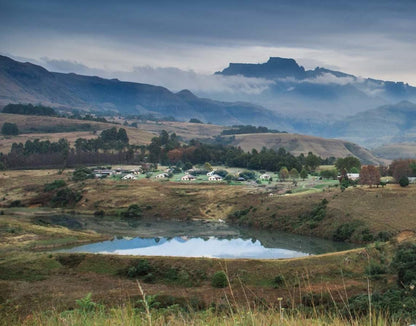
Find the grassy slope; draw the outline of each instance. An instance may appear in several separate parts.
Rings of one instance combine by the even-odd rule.
[[[144,218],[173,219],[226,219],[234,214],[234,223],[255,226],[261,228],[277,229],[302,234],[331,238],[340,225],[348,223],[358,223],[355,234],[350,240],[361,241],[358,233],[367,228],[374,235],[381,231],[387,231],[395,234],[404,230],[416,230],[416,219],[413,213],[416,209],[416,188],[413,184],[405,188],[390,184],[384,188],[373,188],[363,187],[349,188],[343,192],[336,188],[324,188],[320,190],[300,192],[292,195],[279,195],[272,189],[244,185],[230,186],[226,184],[172,182],[144,179],[131,181],[127,180],[87,180],[81,183],[75,183],[70,180],[71,170],[60,174],[55,170],[38,170],[36,171],[5,171],[0,174],[0,184],[4,194],[0,201],[0,206],[7,207],[14,201],[19,200],[26,206],[47,206],[54,193],[44,193],[43,185],[58,179],[64,179],[73,190],[82,192],[83,199],[71,209],[81,212],[92,214],[96,211],[103,210],[107,216],[115,216],[122,210],[133,204],[139,205],[142,209]],[[324,198],[328,201],[323,218],[315,222],[311,214]]]
[[[260,151],[263,146],[277,150],[278,148],[283,147],[295,155],[306,154],[311,151],[315,154],[325,158],[333,156],[336,157],[345,157],[349,155],[357,156],[360,160],[378,164],[383,162],[365,149],[359,146],[342,140],[334,139],[328,139],[305,135],[280,133],[282,134],[249,134],[235,135],[235,140],[231,143],[235,146],[239,146],[246,151],[250,151],[253,147]]]
[[[394,144],[389,144],[375,148],[372,152],[375,155],[388,159],[407,158],[416,158],[416,143],[396,143]]]
[[[24,142],[29,139],[38,139],[56,141],[61,138],[66,138],[73,144],[78,137],[91,138],[96,137],[92,130],[98,131],[116,126],[126,128],[130,140],[130,144],[141,145],[150,143],[151,138],[165,130],[170,133],[174,132],[186,141],[195,138],[212,138],[220,134],[226,127],[217,125],[179,122],[155,122],[139,123],[137,128],[121,126],[122,120],[119,125],[88,121],[59,118],[16,115],[0,113],[0,125],[5,122],[16,123],[23,133],[17,136],[11,137],[0,136],[0,152],[7,153],[13,142]],[[236,135],[232,145],[239,146],[245,151],[249,151],[253,148],[260,150],[263,146],[277,150],[278,148],[283,147],[295,155],[311,152],[324,158],[332,156],[337,157],[344,157],[350,155],[356,156],[366,163],[384,163],[388,161],[379,159],[365,149],[357,145],[340,140],[293,134],[252,134]],[[66,128],[70,126],[75,127],[86,124],[91,124],[91,131],[82,131],[51,133],[27,133],[33,128],[38,128],[56,126]]]
[[[92,130],[100,131],[114,127],[119,128],[125,128],[127,132],[131,144],[141,145],[150,143],[151,138],[156,135],[140,129],[113,124],[90,121],[78,120],[62,118],[36,116],[20,115],[0,113],[0,126],[5,122],[16,123],[19,129],[23,132],[17,136],[6,136],[0,135],[0,152],[6,153],[10,151],[12,143],[16,142],[20,142],[24,143],[28,140],[40,139],[43,140],[57,141],[61,138],[66,138],[73,145],[78,137],[90,139],[97,137]],[[80,125],[85,125],[87,124],[91,125],[91,131],[82,131],[62,132],[46,133],[30,132],[31,128],[37,128],[38,130],[44,128],[56,127],[59,132],[59,127],[66,128],[79,128]]]

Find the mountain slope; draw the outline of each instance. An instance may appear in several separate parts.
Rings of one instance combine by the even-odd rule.
[[[334,135],[345,138],[352,141],[364,143],[371,147],[379,146],[383,144],[405,142],[416,142],[416,104],[407,101],[403,101],[393,105],[387,105],[371,110],[365,111],[346,118],[333,124],[328,133],[328,136]]]
[[[162,87],[145,84],[120,81],[116,79],[110,79],[73,74],[53,73],[39,66],[28,63],[21,63],[0,55],[0,104],[4,105],[8,103],[38,103],[63,108],[72,108],[91,111],[110,111],[125,114],[138,114],[151,113],[157,116],[173,116],[179,120],[188,120],[192,118],[197,118],[203,121],[221,124],[260,124],[270,126],[276,126],[277,115],[257,105],[239,102],[221,102],[197,97],[187,90],[175,94]]]
[[[281,147],[295,155],[305,154],[311,152],[324,158],[332,157],[339,157],[354,156],[358,157],[363,164],[382,164],[386,162],[378,158],[369,151],[353,143],[336,139],[328,139],[304,135],[283,133],[276,134],[268,133],[266,134],[251,134],[233,135],[232,145],[241,147],[244,151],[249,151],[253,148],[260,150],[264,147],[277,150]]]

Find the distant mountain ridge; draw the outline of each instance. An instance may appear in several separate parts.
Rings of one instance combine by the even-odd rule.
[[[10,103],[25,103],[40,104],[63,109],[77,109],[93,112],[110,112],[121,115],[150,114],[160,117],[172,116],[179,121],[188,121],[192,118],[221,125],[260,125],[279,130],[330,138],[340,138],[372,148],[391,143],[416,142],[416,105],[410,102],[409,98],[416,100],[416,88],[403,83],[384,82],[379,80],[359,78],[348,74],[319,67],[313,70],[306,70],[297,64],[294,59],[272,58],[267,62],[260,64],[233,64],[217,74],[230,75],[238,74],[259,78],[268,78],[274,81],[271,87],[258,95],[251,94],[246,98],[237,98],[234,102],[213,100],[197,96],[187,89],[174,93],[163,87],[146,84],[120,81],[116,79],[106,79],[98,77],[50,72],[42,67],[29,63],[22,63],[0,55],[0,107]],[[325,115],[326,110],[330,110],[330,115]],[[315,111],[316,107],[324,111]],[[250,103],[250,101],[264,105]]]
[[[54,107],[79,109],[89,111],[109,111],[124,114],[140,114],[151,113],[157,116],[173,116],[177,119],[186,121],[193,117],[206,122],[221,124],[256,124],[268,126],[275,126],[278,115],[258,105],[240,102],[222,102],[198,97],[187,90],[174,93],[163,87],[146,84],[119,81],[118,79],[107,79],[96,77],[79,75],[72,73],[67,74],[50,72],[39,66],[28,63],[21,63],[0,55],[0,104],[4,106],[9,103],[38,103]]]
[[[385,81],[369,78],[364,78],[338,71],[317,67],[313,70],[306,70],[293,59],[275,57],[271,57],[266,63],[230,63],[228,67],[215,74],[226,76],[238,76],[261,78],[275,82],[268,89],[256,96],[251,96],[251,101],[272,110],[286,110],[290,113],[293,109],[307,111],[316,112],[317,119],[322,119],[322,114],[341,116],[360,112],[380,106],[405,100],[416,101],[416,87],[400,82]],[[240,99],[246,98],[242,93]]]

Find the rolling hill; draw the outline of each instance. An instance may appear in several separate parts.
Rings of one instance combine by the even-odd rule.
[[[328,139],[317,137],[304,135],[284,133],[274,134],[269,133],[265,134],[250,134],[234,135],[231,144],[240,147],[247,152],[253,148],[259,150],[263,147],[274,149],[276,150],[281,147],[295,155],[305,154],[311,152],[324,158],[332,157],[339,157],[354,156],[358,157],[363,164],[386,164],[385,160],[378,158],[369,151],[353,143],[336,139]]]
[[[116,126],[125,128],[131,144],[140,145],[149,144],[152,138],[163,130],[173,133],[174,132],[186,142],[194,138],[211,141],[224,130],[229,128],[220,125],[164,121],[158,122],[138,122],[138,128],[122,126],[124,125],[90,121],[42,116],[32,116],[0,113],[0,127],[5,122],[16,123],[22,133],[16,136],[0,136],[0,152],[6,153],[10,150],[12,143],[37,139],[55,141],[65,137],[72,145],[77,138],[95,138],[100,131]],[[295,155],[311,152],[324,158],[332,156],[337,157],[344,157],[350,155],[356,156],[364,163],[380,164],[386,162],[371,154],[368,150],[352,143],[334,139],[327,139],[310,136],[286,133],[261,133],[257,134],[248,134],[221,136],[229,140],[230,145],[239,146],[246,151],[250,151],[254,148],[260,151],[263,146],[277,150],[278,148],[283,147]],[[129,120],[130,123],[135,120]]]

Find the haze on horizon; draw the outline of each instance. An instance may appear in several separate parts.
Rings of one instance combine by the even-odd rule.
[[[2,27],[0,31],[0,53],[19,60],[39,64],[52,71],[77,73],[161,85],[176,90],[187,88],[195,90],[223,88],[231,92],[242,89],[248,93],[268,86],[266,81],[247,78],[229,78],[211,75],[216,71],[224,69],[231,62],[263,63],[271,56],[293,58],[308,70],[319,66],[365,77],[406,82],[416,86],[416,62],[413,57],[416,52],[416,21],[413,16],[416,11],[416,2],[411,0],[393,1],[382,0],[360,1],[355,0],[315,1],[300,0],[291,2],[267,0],[261,2],[236,0],[203,2],[186,0],[179,2],[160,0],[149,2],[140,2],[124,0],[118,2],[93,0],[89,1],[76,0],[69,2],[50,0],[29,1],[21,0],[0,0],[0,17]]]

